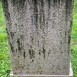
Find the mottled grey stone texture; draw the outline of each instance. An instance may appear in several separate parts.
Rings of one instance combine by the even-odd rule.
[[[15,77],[15,76],[20,77],[73,77],[73,70],[72,72],[71,61],[70,63],[69,74],[67,75],[45,75],[41,74],[37,75],[29,74],[13,74],[13,70],[10,74],[10,76]]]
[[[70,44],[71,32],[73,9],[73,0],[2,0],[4,10],[4,14],[5,16],[7,33],[9,38],[9,42],[11,50],[11,58],[13,69],[13,73],[16,74],[32,74],[36,75],[40,74],[45,75],[67,75],[69,74],[70,60]]]

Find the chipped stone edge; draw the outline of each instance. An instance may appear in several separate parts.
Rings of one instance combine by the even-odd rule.
[[[11,71],[10,76],[13,76],[11,77],[15,76],[19,76],[23,77],[21,76],[28,77],[73,77],[73,72],[71,62],[70,62],[69,75],[37,75],[29,74],[31,75],[27,74],[13,74],[13,71]]]

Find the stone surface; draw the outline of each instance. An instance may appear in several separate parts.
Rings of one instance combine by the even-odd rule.
[[[22,77],[73,77],[73,71],[71,66],[71,62],[70,64],[70,69],[69,67],[70,72],[69,70],[69,75],[40,75],[42,74],[38,75],[33,75],[29,74],[31,75],[27,74],[29,75],[25,74],[13,74],[13,72],[10,73],[10,76],[15,77],[13,76]]]
[[[40,75],[38,74],[45,75],[67,75],[69,74],[70,58],[70,47],[71,29],[72,23],[73,5],[73,0],[2,0],[4,11],[5,18],[6,22],[7,32],[9,38],[9,42],[11,50],[11,58],[13,69],[13,73],[16,74],[35,74]]]

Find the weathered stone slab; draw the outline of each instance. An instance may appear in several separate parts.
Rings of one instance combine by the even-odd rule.
[[[73,5],[73,0],[3,0],[3,5],[6,22],[7,31],[9,39],[9,42],[11,50],[11,59],[13,67],[13,73],[16,74],[35,74],[40,75],[38,74],[45,75],[67,75],[69,74],[70,60],[70,47],[71,29],[72,23]]]

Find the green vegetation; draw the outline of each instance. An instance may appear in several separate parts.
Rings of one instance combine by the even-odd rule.
[[[74,13],[73,20],[72,33],[72,45],[71,49],[72,53],[72,64],[74,73],[74,77],[77,77],[77,0],[75,0],[74,7]]]
[[[7,40],[6,27],[4,21],[3,11],[2,6],[0,1],[0,77],[11,77],[9,75],[11,68],[10,54],[9,46],[8,45],[8,40],[7,42],[8,38]],[[72,30],[72,45],[71,49],[72,53],[72,64],[74,73],[74,77],[77,77],[77,7],[76,9],[77,5],[77,0],[75,0],[74,7],[75,5],[74,10],[74,16]]]
[[[9,72],[10,74],[11,66],[10,55],[9,52],[10,54],[9,50],[10,51],[8,47],[8,43],[7,39],[6,28],[4,21],[3,11],[2,6],[0,1],[0,77],[9,77]]]

